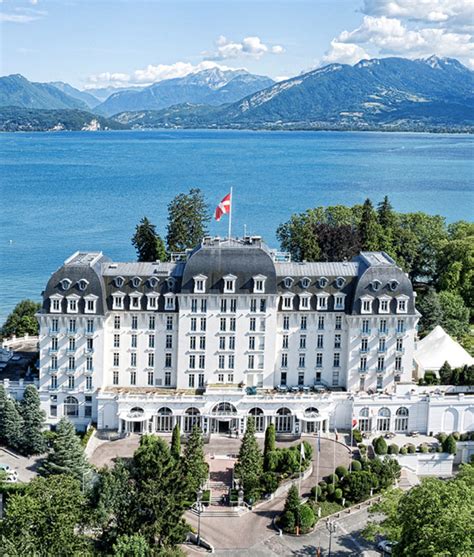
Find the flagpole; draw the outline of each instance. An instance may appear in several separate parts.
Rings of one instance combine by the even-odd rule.
[[[228,238],[230,241],[231,235],[232,216],[233,202],[233,189],[231,186],[230,191],[230,202],[231,200],[229,213],[228,232]]]
[[[354,416],[352,412],[351,417],[351,432],[350,441],[351,459],[349,468],[349,472],[352,472],[352,466],[353,444],[353,440],[354,422],[353,424]]]

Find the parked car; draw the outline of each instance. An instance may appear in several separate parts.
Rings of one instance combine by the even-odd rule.
[[[11,469],[9,465],[4,463],[0,463],[0,472],[9,472]]]
[[[390,555],[392,554],[393,548],[396,543],[397,542],[393,542],[386,540],[382,540],[377,544],[377,548],[381,551],[383,555],[387,554]]]

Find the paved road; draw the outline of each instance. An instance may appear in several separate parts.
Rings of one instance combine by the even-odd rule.
[[[272,529],[259,534],[266,539],[244,549],[216,549],[215,555],[223,557],[272,557],[293,556],[297,557],[316,556],[319,547],[323,556],[328,556],[329,536],[324,519],[313,533],[308,535],[299,537],[289,536],[280,536]],[[362,539],[360,533],[368,519],[368,511],[364,509],[343,517],[336,521],[337,525],[336,533],[332,537],[331,557],[351,556],[374,557],[381,555],[374,545]],[[186,545],[185,550],[189,556],[203,555],[203,551]],[[236,538],[241,529],[235,521],[240,519],[233,519]]]
[[[18,471],[18,480],[21,482],[27,482],[36,477],[37,473],[38,463],[41,458],[40,456],[36,456],[28,458],[20,455],[17,453],[6,448],[0,447],[0,463],[9,465],[14,470]]]

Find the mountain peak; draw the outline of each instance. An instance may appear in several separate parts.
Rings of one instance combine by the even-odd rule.
[[[434,69],[445,69],[448,67],[454,68],[462,70],[466,70],[466,67],[456,59],[447,57],[440,57],[434,54],[428,57],[419,59],[422,62],[428,65]]]

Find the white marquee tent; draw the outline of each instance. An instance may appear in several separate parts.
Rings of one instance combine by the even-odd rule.
[[[432,371],[437,372],[446,361],[454,368],[466,365],[474,365],[474,358],[457,342],[446,333],[442,327],[438,325],[424,338],[417,343],[417,348],[414,355],[414,358],[417,370],[417,376],[422,377],[426,371]]]

